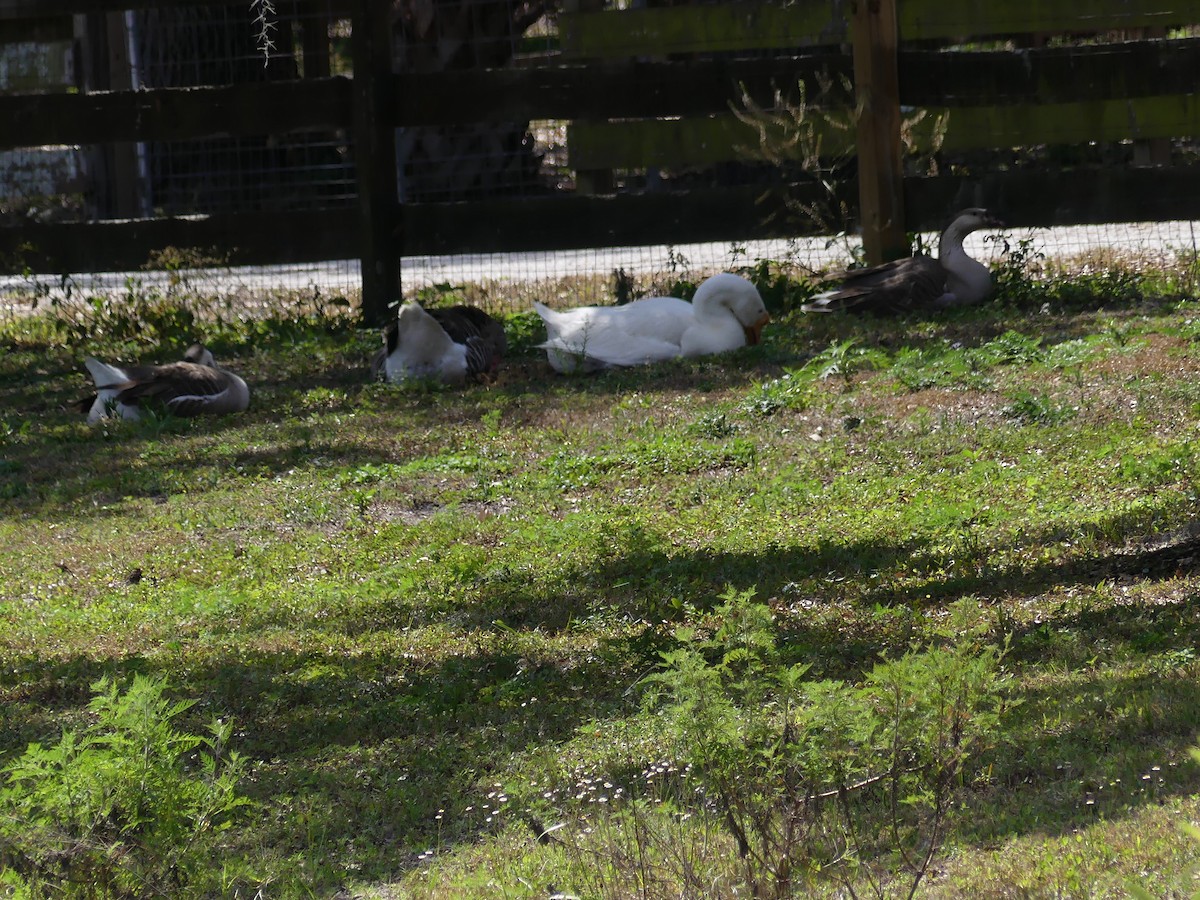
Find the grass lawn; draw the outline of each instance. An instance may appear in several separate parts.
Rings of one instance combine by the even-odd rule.
[[[215,718],[233,722],[228,744],[244,758],[238,791],[250,800],[205,847],[219,876],[178,896],[349,897],[749,896],[747,867],[721,797],[694,791],[702,763],[684,755],[670,708],[643,705],[647,678],[687,641],[720,640],[738,597],[768,618],[771,664],[802,673],[804,697],[821,685],[863,686],[881,661],[952,642],[959,632],[998,652],[994,714],[944,788],[941,832],[916,893],[928,897],[1125,897],[1130,880],[1158,896],[1190,896],[1200,848],[1178,826],[1200,822],[1200,767],[1188,756],[1200,730],[1200,444],[1200,310],[1186,269],[1132,271],[1116,263],[1035,280],[1010,267],[996,301],[978,310],[896,320],[806,316],[794,311],[810,287],[778,279],[762,284],[774,317],[761,345],[731,354],[586,377],[555,377],[540,356],[528,313],[507,320],[514,351],[494,384],[455,390],[370,384],[367,363],[379,340],[337,314],[195,325],[168,300],[50,328],[46,316],[0,324],[0,764],[94,721],[87,707],[99,678],[161,677],[171,698],[197,701],[175,721],[197,735]],[[253,389],[248,413],[214,420],[87,424],[67,406],[88,391],[81,357],[170,356],[199,333]],[[787,889],[795,896],[906,896],[912,881],[888,838],[883,800],[860,811],[858,839],[809,835],[824,855]]]

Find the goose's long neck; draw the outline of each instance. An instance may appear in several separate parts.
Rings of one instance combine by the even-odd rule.
[[[955,220],[946,228],[939,241],[939,257],[943,260],[950,260],[959,258],[966,255],[962,244],[965,238],[973,229]]]

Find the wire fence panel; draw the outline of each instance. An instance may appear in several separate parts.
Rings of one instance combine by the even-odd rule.
[[[398,0],[388,5],[390,68],[395,74],[394,168],[403,221],[435,222],[436,235],[400,228],[378,240],[395,245],[404,292],[429,294],[465,282],[484,284],[489,302],[530,297],[590,302],[655,289],[676,279],[773,259],[805,272],[844,265],[858,252],[854,105],[844,4],[635,0]],[[1176,186],[1151,193],[1135,178],[1121,189],[1116,175],[1158,165],[1176,176],[1194,171],[1197,112],[1189,85],[1200,61],[1200,3],[1108,2],[1075,17],[1062,2],[1026,21],[979,4],[951,11],[927,0],[898,0],[905,175],[914,177],[910,229],[928,230],[957,207],[986,202],[1051,256],[1078,257],[1110,246],[1131,254],[1184,252],[1193,242]],[[3,150],[0,212],[7,248],[18,247],[29,224],[358,211],[361,204],[354,118],[342,109],[338,125],[287,122],[233,103],[227,133],[210,127],[191,138],[145,134]],[[267,54],[255,4],[161,4],[109,11],[103,3],[81,4],[80,16],[37,17],[14,0],[0,46],[0,93],[21,98],[52,92],[104,97],[125,92],[152,98],[134,127],[187,131],[180,92],[217,86],[320,83],[354,75],[354,20],[366,3],[325,0],[276,4]],[[224,245],[178,248],[197,282],[240,292],[275,277],[284,289],[353,297],[363,270],[353,259],[269,267],[231,265],[239,240],[231,234]],[[1042,172],[1106,179],[1095,205],[1062,200],[1013,177]],[[554,203],[586,195],[612,202],[603,226],[575,213],[554,213]],[[9,256],[9,296],[33,279],[42,291],[59,289]],[[624,201],[657,197],[678,211],[649,221]],[[150,280],[164,248],[155,247],[133,277]],[[94,290],[120,290],[121,274],[93,278]],[[548,227],[520,232],[534,210],[545,210]],[[77,271],[60,283],[84,291],[89,278]],[[1090,226],[1102,201],[1108,220],[1134,224]],[[483,252],[499,245],[526,248],[506,253]],[[487,228],[464,227],[474,214]],[[994,256],[997,244],[974,251]]]

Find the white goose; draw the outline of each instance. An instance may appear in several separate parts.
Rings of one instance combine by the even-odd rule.
[[[546,349],[549,364],[558,372],[593,371],[609,367],[639,365],[682,356],[690,357],[719,353],[758,343],[769,315],[754,284],[739,276],[723,272],[708,279],[699,286],[691,303],[674,297],[650,297],[619,306],[593,306],[557,311],[535,302],[535,308],[547,326],[547,340],[539,346]]]
[[[437,318],[414,301],[408,301],[400,307],[396,320],[384,329],[385,348],[374,358],[373,369],[382,373],[388,381],[397,383],[410,379],[434,379],[453,384],[463,384],[468,377],[481,377],[491,373],[505,350],[504,328],[485,313],[472,307],[455,307],[448,310],[433,310]]]
[[[88,423],[94,423],[105,417],[112,417],[137,420],[144,405],[157,405],[174,415],[187,416],[241,412],[249,406],[249,391],[245,381],[237,375],[216,367],[212,354],[200,344],[193,344],[186,352],[183,361],[159,365],[114,366],[89,357],[84,362],[96,385],[97,395],[81,402],[81,409],[88,409]]]
[[[969,208],[960,212],[940,236],[938,259],[923,254],[901,259],[878,266],[844,272],[837,276],[838,287],[816,295],[800,308],[805,312],[857,311],[862,312],[891,313],[931,307],[946,308],[976,304],[987,298],[993,289],[988,267],[966,254],[962,242],[969,233],[985,228],[1003,227],[1003,223],[982,208]]]

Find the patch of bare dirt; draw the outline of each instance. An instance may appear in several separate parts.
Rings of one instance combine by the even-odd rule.
[[[370,505],[369,512],[370,516],[381,521],[399,521],[409,525],[418,525],[449,506],[468,516],[473,516],[480,520],[509,513],[513,507],[512,501],[506,498],[498,501],[470,501],[449,505],[430,500],[410,501],[376,500]]]
[[[873,398],[871,411],[886,418],[897,419],[907,418],[923,410],[943,416],[948,416],[958,423],[974,423],[997,414],[1004,401],[996,395],[972,390],[958,390],[935,387],[893,396],[880,396]]]

